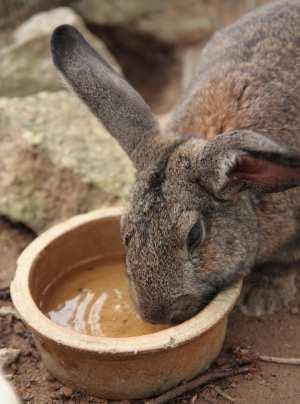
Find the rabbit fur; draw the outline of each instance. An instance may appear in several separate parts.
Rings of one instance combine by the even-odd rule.
[[[300,2],[295,0],[273,2],[248,14],[232,25],[215,34],[202,52],[198,73],[178,104],[170,123],[163,132],[149,107],[138,93],[93,50],[75,28],[66,25],[58,27],[53,34],[51,44],[54,63],[69,85],[111,133],[130,157],[137,170],[136,181],[133,187],[128,209],[121,220],[121,232],[126,254],[126,263],[130,292],[138,310],[145,320],[155,323],[178,323],[192,316],[208,303],[215,294],[252,273],[253,282],[246,282],[240,306],[244,313],[251,315],[261,315],[284,309],[294,297],[296,290],[295,278],[300,256],[300,182]]]

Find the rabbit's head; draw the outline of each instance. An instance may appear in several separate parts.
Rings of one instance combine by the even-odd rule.
[[[127,213],[123,216],[121,226],[122,237],[126,252],[126,265],[131,295],[142,317],[150,322],[165,323],[178,323],[194,315],[219,291],[246,275],[254,264],[258,241],[257,224],[253,204],[256,195],[263,192],[278,192],[300,184],[300,158],[296,153],[288,150],[265,137],[252,131],[242,130],[220,136],[210,141],[185,134],[161,133],[157,121],[140,95],[93,50],[79,33],[72,27],[67,25],[56,28],[51,43],[54,62],[69,84],[117,140],[129,156],[137,170],[137,178],[132,192],[130,206]]]

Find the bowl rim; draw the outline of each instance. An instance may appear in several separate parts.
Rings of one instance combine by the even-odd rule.
[[[239,297],[242,285],[242,280],[220,293],[200,312],[190,319],[178,325],[150,334],[140,336],[115,338],[84,335],[59,325],[50,320],[38,307],[34,301],[30,291],[29,283],[31,270],[35,262],[43,251],[58,237],[77,230],[88,223],[107,218],[118,218],[124,210],[120,208],[106,208],[75,216],[51,228],[40,235],[26,247],[18,259],[16,273],[11,285],[11,295],[13,303],[25,323],[37,334],[47,340],[52,340],[58,344],[62,344],[71,349],[111,356],[116,355],[127,356],[143,353],[152,353],[157,351],[170,349],[190,342],[215,326],[229,314]]]

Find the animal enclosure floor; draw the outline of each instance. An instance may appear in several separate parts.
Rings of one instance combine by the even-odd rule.
[[[12,314],[0,315],[0,348],[8,347],[20,349],[20,356],[6,368],[6,372],[15,386],[24,403],[37,404],[45,404],[76,403],[85,404],[90,403],[101,404],[106,402],[67,388],[50,376],[45,369],[36,350],[30,333],[25,327],[21,321],[16,319]],[[216,403],[220,404],[232,402],[239,404],[300,404],[300,366],[293,366],[272,364],[259,362],[256,371],[253,373],[223,380],[192,392],[171,402],[176,403],[186,403],[197,404]],[[290,357],[300,357],[300,316],[299,312],[300,302],[300,296],[290,312],[274,315],[261,319],[249,318],[244,316],[236,310],[231,314],[224,352],[231,347],[241,347],[248,348],[257,353],[266,355]],[[11,307],[11,301],[3,299],[0,303],[0,307],[6,306]],[[230,396],[224,399],[224,395]]]

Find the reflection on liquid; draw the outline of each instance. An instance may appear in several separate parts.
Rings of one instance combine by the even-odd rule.
[[[42,301],[42,309],[49,317],[53,321],[62,326],[71,328],[77,332],[96,336],[119,337],[125,337],[141,335],[153,333],[165,328],[166,326],[149,324],[143,321],[135,310],[129,296],[127,280],[124,271],[123,264],[119,261],[104,261],[93,267],[76,269],[67,274],[52,284],[45,292]]]

